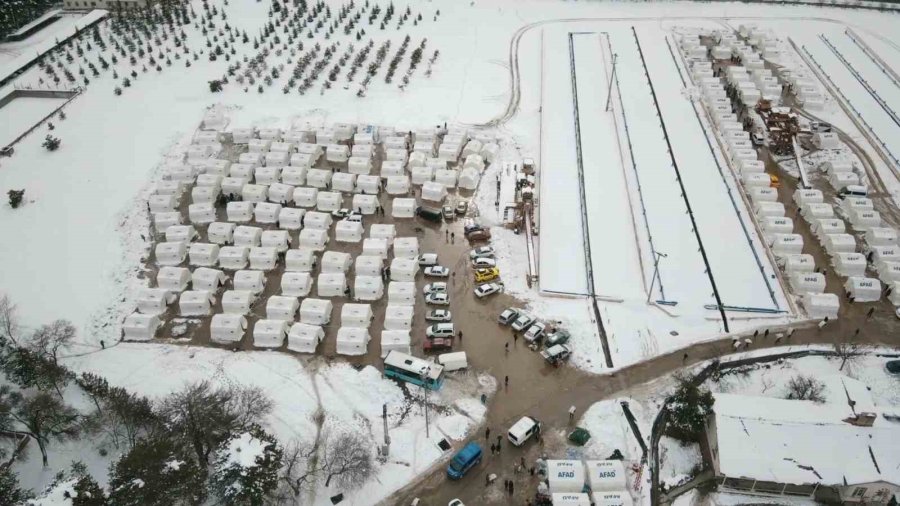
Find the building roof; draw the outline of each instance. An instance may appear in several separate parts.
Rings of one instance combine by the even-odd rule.
[[[800,485],[816,483],[838,486],[883,481],[900,485],[900,425],[878,417],[872,427],[855,426],[843,421],[854,413],[848,401],[853,398],[858,413],[875,409],[866,387],[848,377],[828,378],[828,389],[833,390],[845,386],[844,392],[829,392],[829,402],[821,404],[812,402],[715,393],[715,415],[719,470],[721,475]]]

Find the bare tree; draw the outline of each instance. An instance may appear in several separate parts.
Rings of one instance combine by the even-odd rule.
[[[819,380],[811,376],[798,375],[790,379],[787,384],[785,398],[792,400],[806,400],[821,403],[825,403],[825,384]]]
[[[18,346],[17,338],[19,330],[18,318],[16,312],[16,306],[8,296],[4,294],[0,298],[0,346],[5,341],[10,341],[13,345]]]
[[[59,354],[61,350],[69,346],[73,340],[76,334],[76,330],[73,324],[67,320],[59,319],[49,324],[41,326],[33,335],[29,347],[35,352],[52,361],[54,365],[58,365]]]
[[[25,396],[4,386],[0,391],[0,424],[0,434],[31,437],[37,443],[41,452],[44,468],[48,466],[47,447],[52,440],[61,441],[70,438],[77,438],[80,433],[80,417],[77,411],[64,403],[58,398],[44,392],[38,392],[33,395]]]
[[[296,504],[299,496],[312,488],[319,474],[318,445],[314,443],[307,443],[292,439],[285,447],[283,457],[283,465],[279,479],[281,484],[278,496],[279,504]]]
[[[837,356],[841,361],[839,371],[843,371],[845,366],[848,366],[848,369],[852,369],[858,360],[858,358],[864,354],[864,347],[858,343],[852,342],[836,342],[834,345],[834,350]]]
[[[345,432],[335,438],[327,438],[323,445],[320,459],[322,472],[326,476],[325,487],[329,486],[333,478],[338,486],[349,489],[361,485],[374,473],[374,457],[372,453],[371,444],[359,434],[354,432]]]

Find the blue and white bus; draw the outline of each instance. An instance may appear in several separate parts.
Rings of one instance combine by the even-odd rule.
[[[442,365],[412,356],[408,354],[391,350],[384,359],[384,376],[394,378],[433,390],[440,390],[444,379],[444,369]]]

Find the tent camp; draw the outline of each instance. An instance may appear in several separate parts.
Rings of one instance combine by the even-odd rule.
[[[208,202],[204,203],[200,203],[190,204],[188,208],[188,213],[190,221],[197,224],[206,224],[214,222],[216,219],[216,213],[214,204]]]
[[[183,292],[179,299],[179,308],[181,316],[204,316],[209,314],[211,310],[211,306],[216,302],[214,296],[211,292],[205,291],[196,291],[192,290]]]
[[[157,274],[156,280],[158,288],[171,292],[181,292],[186,290],[191,280],[191,274],[189,269],[182,267],[162,267]]]
[[[222,222],[214,222],[208,225],[207,234],[208,240],[212,243],[220,245],[228,245],[233,243],[233,236],[236,226],[234,223]]]
[[[293,196],[293,200],[296,205],[302,208],[307,208],[314,207],[317,203],[318,188],[309,187],[298,187],[294,189]]]
[[[249,179],[241,177],[233,177],[229,176],[222,179],[221,189],[223,196],[232,197],[240,196],[242,193],[244,185],[249,184]]]
[[[786,217],[776,217],[768,216],[760,219],[760,225],[763,231],[768,234],[779,233],[792,233],[794,229],[793,220]]]
[[[370,336],[366,328],[342,327],[337,331],[336,348],[336,354],[351,356],[365,355],[367,352],[367,347],[370,340]]]
[[[292,321],[296,318],[297,311],[299,308],[299,300],[297,297],[281,295],[270,296],[266,304],[266,319]]]
[[[415,302],[416,291],[414,282],[409,282],[391,281],[388,285],[388,303],[390,304],[414,306]]]
[[[305,214],[303,226],[308,229],[328,230],[332,224],[333,220],[332,216],[330,213],[319,211],[310,211]]]
[[[171,226],[177,225],[182,223],[182,217],[180,212],[173,211],[152,213],[154,228],[157,233],[163,233]]]
[[[414,282],[416,275],[418,272],[418,263],[416,259],[410,258],[396,258],[395,256],[390,265],[390,277],[391,281],[399,281]]]
[[[271,152],[265,154],[264,160],[264,164],[268,167],[269,166],[284,166],[289,164],[290,162],[291,153],[287,152]]]
[[[809,273],[804,273],[795,273],[790,276],[791,287],[796,294],[809,293],[823,293],[825,289],[825,277],[823,274],[815,272]]]
[[[863,254],[854,252],[840,252],[832,255],[831,262],[835,272],[842,277],[860,277],[865,276],[867,265],[866,259]]]
[[[303,209],[283,207],[279,213],[278,218],[278,225],[280,229],[295,231],[301,229],[304,215],[306,211]]]
[[[810,225],[813,232],[821,242],[826,234],[841,234],[846,232],[846,225],[844,221],[838,218],[825,218],[821,219],[813,220]]]
[[[241,164],[251,165],[255,167],[263,165],[265,161],[265,154],[258,152],[246,152],[248,153],[243,153],[238,156],[238,162]]]
[[[296,187],[306,185],[306,177],[307,167],[290,165],[292,166],[287,166],[282,169],[281,178],[282,183],[288,185]]]
[[[770,245],[774,254],[778,257],[802,253],[803,245],[803,239],[801,235],[792,233],[790,234],[772,234],[770,240]]]
[[[855,239],[852,235],[844,233],[840,233],[838,234],[825,234],[822,238],[822,243],[826,251],[831,255],[838,253],[851,253],[856,251],[856,243]]]
[[[165,313],[167,306],[175,302],[178,295],[162,288],[144,288],[139,291],[137,295],[137,311],[143,314],[154,315],[159,315]]]
[[[419,167],[414,167],[410,170],[411,176],[411,180],[413,185],[421,185],[425,183],[433,180],[434,173],[435,169],[429,166],[417,166]]]
[[[248,258],[250,264],[250,268],[256,270],[267,271],[275,269],[277,263],[278,251],[275,247],[251,247],[249,251]]]
[[[364,229],[362,223],[355,221],[341,220],[336,223],[335,228],[335,240],[338,242],[346,242],[353,243],[360,242],[362,239]]]
[[[191,166],[184,165],[182,166],[167,167],[161,178],[166,181],[174,181],[186,184],[192,184],[195,180],[197,173]]]
[[[478,171],[471,167],[466,167],[459,173],[458,186],[463,189],[470,190],[475,190],[477,187],[480,180],[480,175]]]
[[[375,195],[355,194],[352,200],[351,209],[365,215],[371,215],[375,214],[379,203],[377,198]]]
[[[161,324],[158,316],[136,313],[127,316],[122,325],[122,336],[124,340],[131,341],[148,341],[154,338]]]
[[[406,149],[390,148],[385,150],[385,160],[399,162],[401,168],[406,164],[408,157],[408,153]]]
[[[191,275],[191,286],[193,290],[203,290],[215,293],[220,287],[224,285],[228,278],[221,270],[203,267],[199,267]]]
[[[414,309],[412,305],[404,304],[395,304],[389,303],[385,311],[384,328],[388,330],[400,330],[407,331],[411,330],[412,322],[414,313]]]
[[[269,152],[282,152],[291,153],[295,152],[295,142],[286,139],[285,141],[274,141],[270,146]]]
[[[389,136],[384,138],[383,144],[385,149],[407,149],[408,145],[408,141],[406,136],[401,136],[398,135],[394,136]]]
[[[395,258],[403,258],[416,259],[419,255],[419,242],[417,237],[398,237],[394,240],[393,247],[393,251]]]
[[[817,203],[809,202],[811,203],[806,203],[800,206],[800,214],[808,223],[812,223],[816,220],[820,219],[833,218],[835,215],[833,206],[826,203]]]
[[[193,243],[189,248],[189,264],[193,266],[210,267],[217,265],[220,248],[218,245],[209,243]]]
[[[404,195],[409,193],[410,189],[410,184],[408,176],[403,175],[401,176],[391,176],[386,179],[385,190],[389,195]]]
[[[196,187],[209,187],[219,189],[221,189],[221,184],[224,176],[216,174],[201,174],[197,176]],[[162,181],[160,184],[166,183],[173,184],[180,187],[180,183]],[[155,193],[161,193],[160,190]],[[156,188],[159,190],[159,186]]]
[[[593,492],[604,491],[616,491],[628,489],[625,466],[622,460],[586,460],[585,467],[588,485]]]
[[[316,281],[318,297],[345,297],[348,289],[346,274],[338,272],[332,273],[320,273]]]
[[[380,356],[384,359],[390,351],[396,351],[407,354],[411,354],[411,339],[409,330],[383,330],[381,336],[381,340],[380,344],[381,348]]]
[[[249,247],[243,246],[225,246],[220,248],[218,259],[220,269],[235,270],[244,269],[248,263],[249,253]]]
[[[755,212],[758,218],[762,218],[768,216],[777,216],[781,217],[785,216],[785,208],[783,204],[779,202],[774,202],[762,201],[756,203],[754,207]]]
[[[317,264],[315,250],[310,248],[301,246],[297,249],[292,249],[287,251],[285,257],[285,270],[291,272],[311,272]]]
[[[415,198],[395,198],[392,202],[391,216],[395,218],[412,218],[415,216],[416,202]]]
[[[748,191],[751,201],[754,205],[759,202],[776,202],[778,198],[777,189],[769,187],[771,188],[750,188]]]
[[[259,246],[262,232],[262,228],[258,227],[241,225],[235,228],[233,236],[234,246],[243,246],[252,247]]]
[[[312,298],[305,298],[302,302],[300,308],[300,319],[302,323],[313,325],[327,325],[330,321],[333,306],[331,302],[327,300]]]
[[[582,492],[585,482],[585,471],[583,463],[577,460],[546,460],[547,476],[547,482],[552,493],[562,493],[571,492],[578,493]]]
[[[350,156],[350,151],[349,146],[337,144],[329,144],[326,148],[326,161],[333,163],[343,163],[347,162]]]
[[[295,352],[306,353],[315,353],[317,347],[325,338],[325,333],[322,327],[303,323],[295,323],[291,326],[287,337],[288,341],[287,348]]]
[[[381,238],[370,238],[363,239],[363,246],[362,255],[371,255],[378,256],[384,259],[387,259],[389,246],[386,240]]]
[[[887,227],[874,227],[867,230],[864,237],[867,245],[872,246],[879,246],[898,245],[898,235],[895,229]]]
[[[285,230],[266,230],[261,235],[260,243],[262,247],[274,247],[279,254],[284,253],[288,250],[292,241],[290,234]]]
[[[455,188],[457,184],[458,175],[458,171],[454,169],[440,169],[435,172],[434,181],[443,185],[447,188]]]
[[[332,178],[332,190],[336,192],[347,192],[349,193],[355,191],[356,183],[357,174],[342,172],[336,172]]]
[[[844,284],[845,289],[853,302],[873,302],[878,301],[881,297],[882,289],[881,282],[876,278],[858,277],[854,276],[847,279]]]
[[[212,342],[222,344],[228,344],[240,342],[243,338],[247,327],[247,321],[245,317],[241,315],[231,314],[217,314],[212,317],[210,324],[210,338]]]
[[[165,238],[167,242],[190,242],[200,237],[195,228],[191,225],[171,225],[165,231]]]
[[[160,266],[177,266],[184,262],[187,256],[187,248],[184,242],[178,241],[176,242],[166,242],[158,243],[155,249],[156,264]]]
[[[840,302],[838,296],[832,293],[806,293],[800,296],[800,302],[810,318],[816,319],[820,319],[828,318],[832,320],[837,318],[840,307]]]
[[[254,209],[254,218],[257,223],[266,224],[270,224],[277,223],[278,216],[282,208],[281,204],[266,202],[259,202]]]
[[[789,255],[784,258],[784,271],[790,275],[797,273],[815,272],[815,261],[811,254],[798,254],[796,255]]]
[[[900,262],[879,262],[876,266],[878,277],[884,284],[889,285],[895,281],[900,281]]]
[[[255,183],[261,185],[270,185],[279,182],[282,166],[277,164],[275,165],[268,165],[265,167],[257,167],[254,172]]]
[[[242,179],[247,183],[252,183],[257,165],[242,163],[238,163],[230,165],[228,176],[234,178]],[[223,180],[223,186],[224,184],[224,178]]]
[[[317,210],[323,212],[329,212],[337,211],[342,208],[343,202],[342,193],[335,191],[320,191],[317,195]],[[307,224],[306,226],[311,226]]]
[[[354,280],[354,287],[353,292],[355,300],[364,301],[374,301],[379,300],[383,297],[384,291],[383,279],[380,275],[374,276],[369,276],[357,274]]]
[[[358,276],[381,276],[384,263],[384,260],[379,256],[360,255],[356,257],[354,269],[354,273]]]
[[[380,173],[380,177],[384,178],[388,178],[394,176],[406,176],[403,162],[396,160],[387,160],[382,162],[381,167]]]
[[[841,201],[840,205],[845,214],[849,214],[855,211],[868,210],[874,210],[874,203],[870,198],[862,197],[856,197],[852,198],[846,198]]]
[[[446,169],[448,166],[448,160],[444,158],[427,158],[425,164],[426,167],[431,167],[432,171],[440,169]]]
[[[322,189],[327,189],[330,185],[333,174],[331,170],[310,168],[307,172],[306,184],[311,187]]]
[[[266,280],[265,274],[263,271],[255,270],[240,270],[235,272],[233,280],[233,286],[234,290],[244,291],[248,291],[254,294],[259,294],[264,291]]]
[[[304,228],[299,234],[298,247],[311,249],[315,251],[323,251],[328,243],[329,237],[327,231],[325,230],[310,228]]]
[[[245,223],[251,221],[253,218],[253,214],[255,206],[252,202],[247,202],[238,201],[226,203],[226,214],[228,222],[241,223]]]
[[[396,227],[392,224],[376,224],[371,224],[369,231],[369,238],[384,239],[390,245],[392,244],[396,235]]]
[[[318,160],[321,155],[314,153],[297,153],[291,155],[289,162],[291,166],[302,167],[306,169],[312,168],[316,164]]]
[[[151,195],[148,200],[149,211],[152,213],[165,212],[174,210],[178,205],[179,201],[178,197],[174,195]]]
[[[422,185],[421,194],[421,199],[441,203],[446,196],[446,189],[444,185],[433,181],[431,182],[426,182]]]
[[[873,262],[886,261],[900,261],[900,248],[895,245],[891,245],[887,246],[870,246],[868,254]]]
[[[472,154],[467,156],[466,157],[462,168],[472,168],[480,172],[484,171],[484,161],[482,156],[477,154]]]
[[[346,273],[349,269],[352,263],[352,256],[348,253],[328,250],[323,253],[321,261],[321,272],[326,273]]]
[[[849,215],[851,225],[855,231],[864,231],[874,227],[880,227],[882,223],[881,215],[878,211],[870,210],[862,210],[858,211],[852,211]]]
[[[406,164],[407,168],[411,170],[412,168],[424,166],[426,158],[425,154],[420,152],[413,152],[409,157]]]
[[[282,320],[261,319],[256,322],[253,329],[253,346],[263,348],[280,348],[284,343],[288,328],[289,322]]]
[[[243,290],[229,290],[222,293],[222,309],[224,313],[229,314],[246,315],[250,313],[250,307],[257,297],[251,291]]]
[[[824,196],[820,190],[812,189],[799,189],[794,192],[793,199],[795,203],[799,206],[809,203],[824,203]]]
[[[371,195],[377,195],[381,188],[381,179],[379,176],[371,175],[361,175],[357,177],[356,184],[356,192]]]
[[[348,303],[343,305],[341,312],[341,327],[350,327],[369,328],[374,317],[370,304],[365,304]]]
[[[454,162],[458,159],[463,146],[458,143],[443,142],[438,149],[438,156],[446,160],[453,160]],[[433,155],[433,147],[431,150],[427,150],[428,146],[424,146],[421,151],[417,150],[417,152],[421,152],[429,156]]]
[[[285,296],[298,297],[306,297],[310,292],[312,285],[312,277],[310,273],[306,272],[284,272],[281,277],[281,294]]]
[[[272,183],[269,187],[268,196],[269,202],[281,205],[287,205],[293,201],[293,195],[295,187],[292,185],[280,183]]]
[[[255,128],[236,128],[232,130],[232,135],[233,143],[238,144],[248,144],[251,139],[257,138],[257,133]]]

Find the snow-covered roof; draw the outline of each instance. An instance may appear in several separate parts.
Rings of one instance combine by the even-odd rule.
[[[859,407],[872,405],[867,389],[850,378],[843,377],[829,384],[830,388],[849,385],[844,392],[832,392],[833,402],[818,404],[814,402],[716,393],[714,406],[719,454],[719,470],[722,475],[793,484],[807,484],[818,483],[840,486],[881,481],[900,484],[900,427],[877,419],[872,427],[856,426],[844,421],[852,415],[848,395]]]

